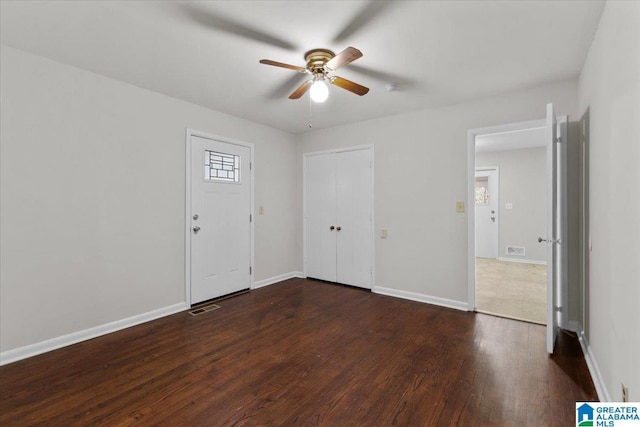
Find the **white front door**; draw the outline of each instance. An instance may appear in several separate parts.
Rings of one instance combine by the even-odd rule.
[[[475,174],[475,235],[476,257],[497,259],[499,255],[499,199],[498,194],[499,188],[497,168],[489,169],[476,169]]]
[[[190,235],[191,305],[213,298],[250,288],[251,282],[251,178],[250,167],[251,149],[246,146],[223,142],[191,135],[191,211],[188,220],[191,225]]]
[[[558,205],[558,173],[557,148],[557,121],[553,106],[550,102],[547,106],[546,118],[547,134],[546,138],[547,158],[547,237],[540,237],[539,241],[547,243],[547,350],[552,355],[558,328],[558,317],[556,313],[559,271],[558,256],[558,247],[560,243],[558,229],[558,219],[563,214],[558,210],[562,205]]]
[[[305,273],[308,277],[371,289],[373,285],[373,158],[372,149],[366,148],[327,153],[311,154],[305,155],[305,201],[304,205],[305,233]]]

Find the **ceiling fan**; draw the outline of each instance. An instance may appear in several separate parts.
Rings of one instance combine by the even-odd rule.
[[[310,95],[312,100],[316,102],[324,102],[328,97],[328,89],[326,82],[347,90],[360,96],[365,95],[370,90],[368,88],[338,76],[329,76],[329,74],[362,57],[362,51],[352,47],[348,47],[336,55],[331,51],[327,49],[314,49],[305,53],[304,56],[306,63],[306,67],[297,66],[266,59],[259,60],[260,63],[288,69],[302,73],[309,74],[313,77],[302,83],[289,97],[289,99],[300,99],[310,88]]]

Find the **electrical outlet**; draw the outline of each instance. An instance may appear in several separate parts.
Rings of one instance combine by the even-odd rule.
[[[622,382],[622,401],[625,402],[629,402],[629,392],[627,387]]]

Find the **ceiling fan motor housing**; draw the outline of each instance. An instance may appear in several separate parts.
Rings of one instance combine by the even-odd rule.
[[[314,49],[305,53],[306,66],[309,71],[314,75],[320,74],[325,75],[326,73],[325,64],[335,56],[334,52],[330,50],[326,49]]]

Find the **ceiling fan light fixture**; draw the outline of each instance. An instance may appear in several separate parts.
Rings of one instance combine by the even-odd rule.
[[[316,79],[313,83],[310,89],[310,97],[314,102],[319,103],[325,102],[329,94],[329,90],[327,85],[323,79]]]

